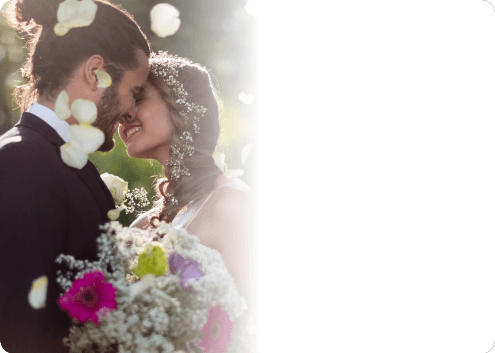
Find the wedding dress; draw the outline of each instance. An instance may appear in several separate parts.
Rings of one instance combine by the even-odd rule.
[[[193,200],[181,209],[173,220],[171,225],[178,226],[182,226],[186,230],[195,217],[208,202],[208,201],[215,191],[223,187],[226,187],[250,193],[251,194],[253,193],[249,186],[241,180],[236,178],[230,178],[226,183],[222,184],[217,187],[206,197],[205,201],[201,202],[201,200]]]

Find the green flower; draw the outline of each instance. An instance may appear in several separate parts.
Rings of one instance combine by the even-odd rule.
[[[168,260],[166,252],[164,245],[158,242],[153,242],[147,246],[143,252],[138,258],[138,263],[135,269],[134,268],[134,273],[141,278],[148,274],[152,274],[158,277],[164,274],[168,269]]]

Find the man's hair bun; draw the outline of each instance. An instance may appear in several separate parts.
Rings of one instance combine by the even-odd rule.
[[[12,0],[7,10],[7,18],[13,29],[26,32],[32,27],[33,23],[45,27],[55,26],[58,21],[57,16],[58,5],[64,0]]]

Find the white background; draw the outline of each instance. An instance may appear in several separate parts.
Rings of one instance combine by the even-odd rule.
[[[253,2],[259,21],[259,86],[260,192],[261,352],[455,352],[486,353],[495,343],[495,139],[495,12],[490,4],[482,0],[349,1]]]

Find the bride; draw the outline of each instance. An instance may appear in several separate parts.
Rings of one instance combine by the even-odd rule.
[[[140,216],[131,226],[146,229],[153,228],[158,220],[184,227],[190,234],[198,236],[203,245],[219,251],[240,292],[246,299],[249,306],[253,309],[254,283],[252,274],[254,265],[253,256],[254,202],[253,193],[245,183],[236,178],[227,178],[215,163],[212,157],[219,135],[219,116],[216,93],[207,70],[187,59],[160,52],[151,56],[148,83],[145,89],[137,99],[135,117],[120,123],[118,132],[127,149],[128,155],[135,158],[155,159],[163,165],[165,177],[156,183],[155,189],[161,196],[153,209]]]

